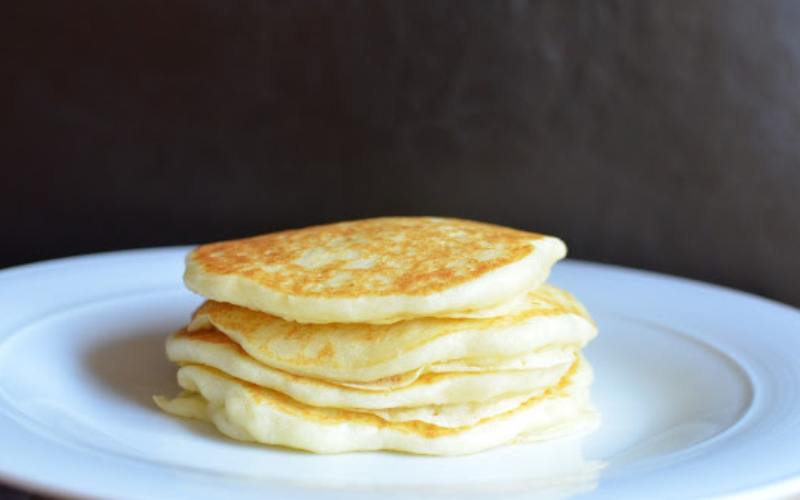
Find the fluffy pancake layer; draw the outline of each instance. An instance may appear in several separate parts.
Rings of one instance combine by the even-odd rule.
[[[546,280],[552,265],[566,255],[566,247],[558,238],[465,220],[427,217],[392,217],[346,222],[275,233],[246,239],[203,245],[187,255],[184,280],[188,288],[208,298],[237,305],[303,323],[351,322],[356,323],[389,323],[416,317],[470,317],[504,313],[500,305],[538,286]]]
[[[467,403],[511,395],[528,394],[557,385],[576,358],[574,351],[544,352],[542,358],[549,358],[550,364],[536,369],[506,370],[487,368],[481,371],[430,373],[416,377],[412,382],[398,387],[388,386],[364,389],[324,379],[307,377],[272,368],[252,358],[241,347],[219,331],[208,329],[190,332],[184,329],[173,334],[167,342],[167,354],[170,360],[180,364],[199,364],[219,370],[243,381],[280,392],[302,403],[315,406],[354,409],[382,409],[415,407],[434,405]]]
[[[486,417],[467,425],[452,427],[432,424],[420,420],[390,421],[375,413],[305,405],[279,392],[240,380],[213,369],[197,365],[184,366],[179,371],[179,383],[187,392],[172,400],[156,398],[158,405],[167,412],[211,422],[223,433],[235,439],[306,449],[318,453],[333,453],[384,449],[423,454],[444,455],[466,454],[517,441],[532,441],[552,438],[568,433],[591,428],[597,424],[597,415],[590,405],[588,387],[593,377],[587,363],[578,361],[560,383],[541,394],[537,393],[526,399],[516,398],[506,411],[494,412],[490,410]],[[473,405],[469,412],[476,413],[481,405]],[[492,401],[482,406],[489,407],[496,406],[498,402]]]
[[[438,363],[451,363],[455,360],[479,360],[485,358],[513,358],[525,355],[532,357],[543,347],[567,346],[575,350],[582,348],[598,332],[585,310],[571,295],[550,285],[544,285],[527,295],[527,307],[523,311],[497,318],[464,319],[446,318],[422,318],[385,325],[338,323],[301,325],[278,317],[215,301],[206,302],[197,310],[190,325],[190,330],[214,327],[229,336],[251,356],[266,365],[291,373],[329,380],[352,382],[369,382],[418,371],[425,373]]]

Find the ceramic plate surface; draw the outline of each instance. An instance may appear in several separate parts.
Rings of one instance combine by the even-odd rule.
[[[720,287],[629,269],[571,261],[557,264],[551,281],[571,291],[588,306],[601,331],[586,352],[597,373],[592,397],[603,415],[603,425],[591,434],[539,444],[503,447],[474,455],[451,458],[424,457],[392,453],[363,453],[323,456],[226,440],[208,425],[167,416],[153,406],[152,394],[176,394],[175,367],[164,359],[163,345],[166,335],[186,323],[200,299],[184,289],[181,280],[184,247],[93,255],[25,266],[0,272],[0,481],[46,495],[117,500],[137,499],[286,498],[416,497],[637,499],[780,498],[800,491],[800,312],[792,308]]]

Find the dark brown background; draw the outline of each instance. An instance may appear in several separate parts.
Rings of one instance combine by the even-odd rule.
[[[800,2],[738,1],[607,2],[433,1],[117,0],[4,2],[0,19],[0,267],[67,255],[124,248],[196,243],[321,222],[385,214],[439,214],[491,221],[563,236],[573,257],[657,270],[724,284],[800,305],[800,167]]]

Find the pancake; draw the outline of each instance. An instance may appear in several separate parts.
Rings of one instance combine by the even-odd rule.
[[[450,318],[420,318],[382,325],[345,323],[301,325],[275,316],[233,305],[214,301],[205,302],[194,314],[189,330],[215,328],[229,336],[251,356],[263,364],[289,373],[338,382],[369,382],[409,373],[427,374],[438,363],[467,362],[484,358],[517,358],[526,355],[528,362],[534,364],[537,353],[544,348],[557,348],[577,351],[596,335],[597,329],[581,304],[567,292],[546,284],[527,294],[527,308],[520,312],[497,318],[462,319]]]
[[[183,366],[179,371],[178,380],[186,392],[173,400],[156,398],[158,405],[167,412],[211,422],[223,433],[235,439],[292,447],[319,453],[378,450],[392,450],[431,455],[457,455],[475,452],[507,443],[545,439],[594,427],[598,421],[598,415],[590,406],[588,388],[593,376],[587,363],[578,361],[561,383],[542,394],[534,396],[510,410],[479,420],[476,424],[459,427],[445,427],[419,421],[388,421],[375,414],[331,408],[321,408],[302,404],[281,393],[236,379],[214,369],[196,365]]]
[[[559,238],[472,221],[430,217],[386,217],[310,227],[200,246],[186,256],[185,286],[207,299],[194,313],[189,324],[166,339],[167,357],[178,365],[178,383],[185,391],[171,400],[157,395],[155,404],[168,413],[212,422],[223,434],[238,439],[323,453],[386,450],[435,455],[461,455],[507,444],[554,438],[596,426],[599,418],[588,397],[593,374],[580,351],[598,332],[584,307],[567,292],[546,283],[551,267],[567,253]]]
[[[505,314],[509,307],[504,305],[546,281],[552,265],[566,255],[566,246],[558,238],[473,221],[428,217],[386,217],[318,226],[199,246],[187,256],[184,282],[189,289],[209,299],[237,305],[301,323],[390,323],[417,317],[476,317]]]
[[[252,358],[241,347],[219,331],[207,329],[190,332],[182,328],[167,340],[167,357],[178,364],[198,364],[211,367],[243,381],[280,392],[301,403],[314,406],[353,409],[385,409],[430,406],[436,410],[442,406],[483,401],[504,396],[527,395],[557,385],[576,358],[575,352],[552,352],[549,366],[523,370],[491,370],[444,373],[430,373],[419,376],[411,383],[397,387],[392,384],[373,386],[368,389],[339,384],[332,381],[295,375],[269,367]]]

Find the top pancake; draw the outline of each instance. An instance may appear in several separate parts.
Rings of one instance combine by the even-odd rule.
[[[553,264],[566,255],[566,247],[558,238],[465,220],[427,217],[389,217],[337,223],[200,246],[187,256],[184,280],[188,288],[210,299],[234,304],[302,323],[358,322],[363,323],[389,323],[420,316],[456,317],[481,315],[480,310],[491,310],[539,285],[545,281]]]

